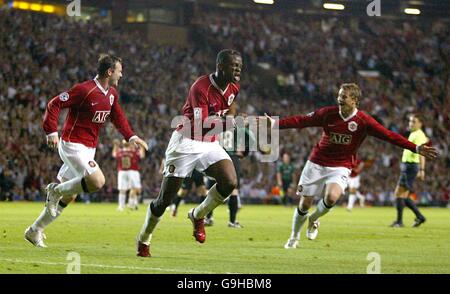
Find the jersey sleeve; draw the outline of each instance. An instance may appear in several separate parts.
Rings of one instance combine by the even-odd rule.
[[[400,147],[404,149],[407,149],[415,153],[416,153],[416,145],[408,140],[402,136],[385,128],[369,115],[365,114],[365,120],[367,124],[368,132],[369,135],[390,143]]]
[[[59,116],[61,109],[73,107],[80,104],[84,98],[87,94],[84,88],[81,84],[77,84],[68,91],[67,92],[63,92],[57,96],[54,97],[48,102],[44,116],[42,127],[47,135],[52,133],[57,132],[58,122]]]
[[[317,110],[306,115],[293,116],[281,119],[278,122],[279,129],[285,129],[296,128],[300,129],[308,127],[322,127],[325,115],[327,112],[327,108],[322,108]]]
[[[112,106],[111,113],[111,121],[116,128],[123,136],[127,141],[134,135],[134,133],[122,109],[119,104],[118,98],[119,97],[115,96],[115,100]]]

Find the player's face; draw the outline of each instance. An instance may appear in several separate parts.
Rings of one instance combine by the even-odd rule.
[[[236,83],[240,81],[241,74],[242,68],[242,59],[240,56],[234,55],[233,56],[221,65],[224,76],[227,82],[232,82]]]
[[[409,128],[411,131],[415,131],[421,128],[422,126],[422,124],[419,119],[413,116],[410,116],[409,121]]]
[[[115,65],[115,66],[114,70],[111,71],[110,84],[112,86],[118,86],[118,83],[120,79],[122,76],[122,66],[120,62],[117,62]]]
[[[356,98],[350,96],[348,92],[341,88],[339,91],[337,99],[338,104],[340,107],[351,108],[355,108],[357,104]]]

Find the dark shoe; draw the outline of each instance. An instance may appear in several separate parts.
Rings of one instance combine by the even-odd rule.
[[[404,227],[404,224],[396,221],[395,221],[389,226],[395,228]]]
[[[418,227],[427,220],[424,218],[416,218],[414,223],[412,227]]]

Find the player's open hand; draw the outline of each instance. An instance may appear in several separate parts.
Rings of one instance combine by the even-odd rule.
[[[418,150],[419,154],[427,158],[428,159],[433,159],[437,157],[438,156],[438,152],[436,148],[424,145],[420,145],[418,148]]]
[[[52,149],[56,149],[58,148],[58,144],[59,140],[58,134],[54,134],[46,137],[47,142],[47,146]]]
[[[143,140],[136,136],[130,139],[130,143],[134,145],[136,147],[141,147],[145,149],[147,151],[148,151],[148,147],[147,143]]]

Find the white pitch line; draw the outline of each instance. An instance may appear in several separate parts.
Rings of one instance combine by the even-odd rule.
[[[194,270],[178,269],[161,268],[155,267],[141,267],[129,266],[113,265],[91,264],[85,264],[81,263],[80,266],[83,267],[109,268],[118,269],[141,270],[156,271],[177,272],[184,273],[182,272],[189,273],[197,273],[210,274],[214,274],[213,272],[199,271]],[[32,261],[14,259],[0,259],[0,260],[5,261],[17,263],[35,264],[54,265],[54,266],[59,265],[67,266],[69,263],[57,262]]]

